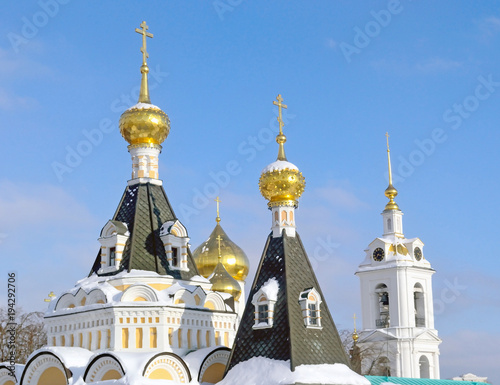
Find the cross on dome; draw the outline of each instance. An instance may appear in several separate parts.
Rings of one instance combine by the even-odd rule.
[[[147,42],[146,41],[146,37],[153,38],[153,34],[146,31],[149,29],[149,28],[144,20],[140,25],[141,28],[137,28],[136,27],[135,32],[142,34],[142,40],[143,40],[141,49],[140,49],[143,54],[143,65],[147,65],[146,59],[149,57],[146,47]]]

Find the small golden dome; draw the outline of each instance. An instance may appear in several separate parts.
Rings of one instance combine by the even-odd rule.
[[[220,261],[216,266],[211,277],[209,279],[212,284],[212,291],[221,292],[227,293],[233,296],[236,301],[240,298],[242,292],[241,287],[237,281],[232,277]]]
[[[305,188],[305,179],[297,167],[291,163],[283,160],[278,160],[272,163],[263,170],[259,182],[260,193],[269,201],[268,206],[271,207],[279,205],[294,206],[296,207],[298,204],[297,200],[302,194]]]
[[[355,330],[352,335],[352,337],[355,343],[358,341],[359,337],[359,336]]]
[[[142,144],[154,144],[159,145],[165,140],[169,133],[170,129],[170,120],[166,113],[156,106],[149,103],[144,103],[140,102],[125,111],[121,116],[119,123],[120,132],[126,141],[131,145]]]
[[[248,258],[244,252],[239,246],[232,242],[220,225],[220,218],[218,217],[217,224],[207,240],[195,249],[193,253],[193,257],[199,272],[203,277],[208,278],[214,271],[219,262],[218,237],[220,237],[221,262],[223,266],[227,271],[231,277],[238,281],[244,281],[248,275],[249,269],[249,262]]]

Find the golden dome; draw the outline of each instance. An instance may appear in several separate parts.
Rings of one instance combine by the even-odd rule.
[[[151,103],[149,94],[148,79],[149,68],[146,60],[149,56],[146,46],[146,37],[152,38],[153,34],[146,32],[149,28],[144,20],[140,26],[135,31],[141,34],[143,42],[141,49],[143,57],[142,67],[140,67],[141,75],[141,83],[138,103],[128,109],[121,115],[119,123],[120,132],[126,141],[131,145],[145,144],[154,145],[159,145],[165,140],[169,133],[170,127],[170,121],[166,113],[156,106]]]
[[[297,167],[290,162],[278,160],[265,168],[262,173],[259,182],[260,193],[269,201],[268,206],[271,207],[279,205],[294,206],[296,207],[298,198],[302,195],[305,187],[305,179]]]
[[[287,161],[284,149],[284,145],[286,138],[282,131],[284,124],[282,118],[282,108],[287,108],[287,106],[282,104],[283,98],[278,94],[277,101],[272,102],[279,107],[278,121],[280,130],[275,140],[279,144],[279,148],[277,160],[269,165],[262,171],[259,183],[260,192],[269,202],[268,204],[269,208],[276,206],[292,206],[297,207],[298,203],[298,199],[303,193],[305,186],[305,179],[297,167],[293,164]]]
[[[249,262],[248,258],[242,249],[237,245],[231,241],[219,223],[220,219],[218,216],[217,224],[207,240],[195,249],[193,253],[193,257],[199,272],[203,277],[208,278],[214,271],[219,262],[218,237],[220,237],[221,262],[223,266],[227,271],[231,277],[238,281],[244,281],[248,275],[249,269]]]
[[[131,145],[142,144],[154,144],[159,145],[165,140],[169,133],[170,127],[170,121],[166,113],[158,107],[148,103],[139,102],[139,103],[125,111],[121,116],[119,123],[120,132],[126,141]]]
[[[212,291],[220,292],[224,292],[229,294],[233,296],[236,301],[240,298],[242,292],[241,287],[237,281],[231,276],[220,261],[216,266],[211,277],[209,279],[212,284]]]

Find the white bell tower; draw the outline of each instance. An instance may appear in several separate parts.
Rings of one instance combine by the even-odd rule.
[[[386,375],[400,377],[440,379],[439,362],[439,345],[441,341],[434,326],[432,286],[432,276],[435,272],[423,254],[424,243],[418,238],[406,239],[403,233],[402,213],[394,199],[397,195],[397,191],[392,184],[392,177],[388,134],[386,134],[389,171],[389,186],[384,192],[389,201],[382,213],[383,221],[383,235],[371,242],[366,250],[365,260],[360,264],[356,273],[360,279],[363,329],[359,334],[358,345],[361,349],[362,367],[362,375]]]

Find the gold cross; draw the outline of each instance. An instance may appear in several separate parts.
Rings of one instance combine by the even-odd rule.
[[[222,239],[220,235],[218,235],[216,239],[218,240],[218,245],[219,259],[221,259],[221,241]]]
[[[387,131],[385,135],[387,139],[387,150],[390,151],[389,148],[389,135]]]
[[[143,52],[143,65],[146,65],[146,60],[149,56],[146,49],[146,37],[148,37],[153,38],[153,34],[146,31],[149,29],[149,28],[144,20],[140,25],[141,29],[137,28],[136,27],[135,32],[142,34],[143,38],[143,43],[141,49],[142,54]]]
[[[221,201],[220,200],[218,196],[215,200],[217,203],[217,216],[216,221],[219,222],[220,222],[220,221],[219,205]]]
[[[356,332],[356,320],[357,318],[355,312],[353,317],[354,323],[354,332]]]
[[[279,123],[280,135],[282,135],[282,129],[284,125],[282,118],[282,108],[283,108],[287,109],[287,105],[282,104],[283,100],[283,99],[280,93],[276,98],[278,102],[274,101],[273,102],[274,105],[278,106],[279,111],[279,115],[277,119]]]

